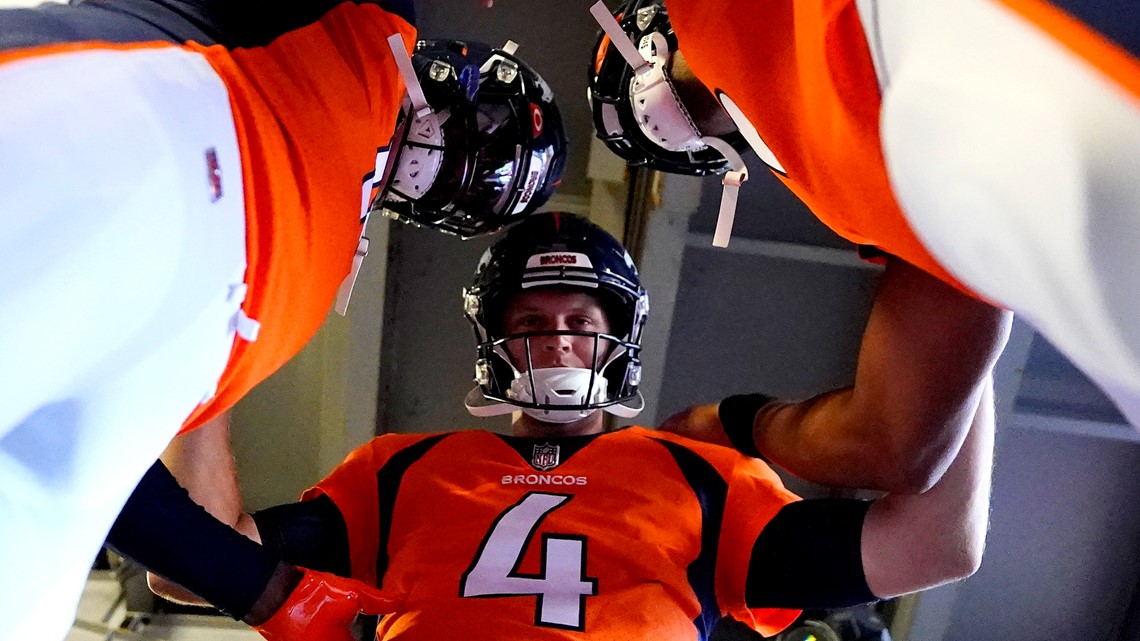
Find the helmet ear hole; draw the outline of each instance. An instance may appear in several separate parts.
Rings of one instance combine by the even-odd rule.
[[[611,292],[603,290],[596,296],[607,318],[611,333],[618,336],[627,336],[630,332],[631,314],[623,300]]]

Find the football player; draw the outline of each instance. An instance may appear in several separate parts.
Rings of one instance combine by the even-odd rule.
[[[59,639],[70,620],[58,612],[75,604],[95,553],[131,490],[178,429],[190,430],[228,407],[302,348],[334,305],[343,313],[360,260],[368,249],[363,226],[374,211],[465,237],[494,231],[530,214],[549,195],[561,172],[566,138],[549,86],[513,53],[513,44],[497,50],[470,42],[416,42],[410,3],[397,1],[213,2],[107,0],[0,11],[0,258],[0,514],[0,615],[13,638]]]
[[[258,604],[285,603],[269,620],[272,636],[283,627],[319,638],[342,639],[356,598],[331,595],[300,608],[288,588],[320,569],[380,588],[391,604],[377,631],[378,639],[706,639],[719,619],[729,615],[770,637],[792,622],[803,607],[838,607],[906,593],[968,576],[979,564],[986,528],[993,431],[990,388],[986,386],[964,443],[943,477],[927,493],[890,495],[874,502],[839,499],[798,500],[765,463],[730,449],[640,427],[604,432],[603,411],[630,418],[640,410],[641,332],[648,315],[648,299],[630,256],[614,238],[583,218],[556,213],[535,215],[511,229],[483,255],[462,306],[477,335],[476,385],[464,402],[476,417],[515,412],[510,436],[475,430],[430,434],[387,434],[359,448],[297,502],[246,515],[236,505],[226,519],[260,547],[198,511],[212,532],[151,512],[154,533],[113,531],[112,542],[131,544],[144,564],[240,617],[231,605],[256,594]],[[123,513],[148,514],[147,495],[178,488],[165,468],[156,464]],[[245,560],[259,555],[293,579],[281,582],[243,575],[217,558]]]
[[[714,243],[727,244],[737,191],[748,174],[738,152],[750,148],[829,227],[886,263],[862,340],[854,385],[796,403],[759,396],[733,399],[729,413],[741,402],[756,416],[755,428],[726,434],[718,420],[718,406],[704,406],[674,417],[664,428],[761,454],[799,476],[828,485],[917,492],[929,487],[947,467],[977,412],[990,412],[981,399],[1009,331],[1011,315],[957,279],[921,243],[905,220],[884,166],[878,138],[879,86],[869,60],[847,50],[865,42],[856,2],[802,2],[698,3],[682,1],[637,0],[623,3],[614,19],[600,3],[591,10],[607,30],[595,46],[590,92],[597,134],[610,148],[630,162],[673,173],[723,175],[725,193]]]

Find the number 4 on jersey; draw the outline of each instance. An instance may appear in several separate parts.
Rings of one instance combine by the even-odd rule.
[[[471,567],[464,575],[461,585],[461,597],[537,596],[535,625],[583,631],[585,623],[585,597],[597,595],[597,579],[585,576],[586,541],[586,537],[547,533],[542,535],[542,559],[540,572],[536,575],[523,575],[517,570],[538,526],[546,515],[569,500],[572,496],[543,493],[530,493],[517,504],[501,514],[492,526]]]

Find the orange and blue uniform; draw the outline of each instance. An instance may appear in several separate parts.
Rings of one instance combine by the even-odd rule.
[[[716,621],[728,614],[767,636],[776,633],[797,618],[797,610],[746,606],[749,561],[760,533],[783,507],[798,500],[765,464],[730,450],[639,427],[596,436],[541,439],[506,437],[479,430],[431,435],[384,435],[361,447],[304,497],[330,497],[345,519],[352,577],[408,595],[399,611],[382,619],[378,633],[380,639],[706,639]]]
[[[873,246],[897,256],[966,291],[974,291],[962,283],[924,246],[910,226],[893,190],[880,139],[881,90],[864,23],[853,0],[824,0],[812,2],[781,2],[769,0],[712,4],[693,0],[667,0],[668,11],[682,52],[697,77],[716,93],[725,95],[742,111],[781,166],[775,173],[832,230],[854,243]],[[1001,0],[1000,4],[1017,13],[1136,96],[1140,96],[1140,66],[1137,62],[1135,21],[1114,20],[1112,12],[1074,2],[1034,0]]]
[[[405,90],[385,39],[398,32],[411,52],[415,35],[407,2],[321,1],[300,6],[235,2],[229,10],[204,9],[192,3],[160,2],[145,4],[109,1],[10,12],[0,33],[0,66],[55,55],[63,60],[97,51],[148,51],[176,49],[202,56],[227,88],[239,147],[246,219],[247,292],[241,309],[261,326],[254,341],[237,340],[215,395],[197,408],[183,426],[188,430],[223,412],[297,353],[317,331],[332,305],[339,285],[348,273],[361,231],[362,186],[377,173],[378,153],[389,144]]]
[[[216,396],[199,407],[185,427],[192,428],[225,410],[294,355],[311,339],[327,315],[341,283],[349,272],[362,228],[362,186],[379,177],[378,154],[392,138],[404,90],[386,41],[393,32],[401,34],[410,53],[416,31],[403,16],[386,11],[380,3],[342,1],[312,23],[286,33],[259,47],[228,49],[216,46],[198,47],[230,88],[246,172],[248,291],[244,310],[262,326],[255,342],[237,341]]]
[[[1140,196],[1131,169],[1140,159],[1140,26],[1130,3],[1119,0],[1091,3],[1068,0],[966,0],[919,9],[906,3],[868,6],[853,1],[697,3],[692,0],[667,0],[678,43],[695,74],[754,127],[762,144],[752,143],[784,170],[778,175],[826,225],[851,241],[877,246],[982,299],[1006,307],[1028,321],[1111,397],[1127,421],[1140,424],[1140,317],[1135,312],[1137,255],[1130,243],[1140,231]]]
[[[397,33],[410,51],[415,37],[407,2],[318,0],[297,3],[104,0],[0,12],[0,254],[0,435],[8,455],[0,456],[0,559],[9,579],[0,581],[0,613],[16,638],[61,638],[63,631],[44,629],[43,620],[65,628],[71,619],[50,614],[77,602],[94,554],[139,478],[180,428],[191,429],[230,406],[300,350],[324,320],[352,263],[361,232],[363,210],[394,130],[404,91],[386,40]]]
[[[708,4],[691,0],[668,0],[667,6],[679,47],[696,76],[714,92],[725,95],[741,109],[784,170],[774,172],[824,224],[852,243],[872,246],[903,259],[952,284],[964,289],[926,250],[908,226],[892,191],[879,142],[880,91],[854,1],[796,2],[762,1]],[[747,51],[747,63],[733,57]]]

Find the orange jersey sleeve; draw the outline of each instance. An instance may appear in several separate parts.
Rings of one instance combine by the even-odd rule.
[[[717,594],[721,610],[764,636],[773,636],[794,621],[801,612],[797,610],[766,608],[749,608],[745,602],[745,588],[748,578],[749,561],[756,541],[762,531],[781,508],[799,498],[784,487],[778,476],[764,463],[757,459],[738,459],[732,470],[720,545],[721,553],[717,569]]]
[[[792,2],[761,0],[744,3],[707,3],[694,0],[668,0],[667,5],[680,48],[696,76],[726,104],[726,110],[747,120],[779,165],[775,173],[826,226],[853,243],[876,246],[915,265],[962,290],[969,292],[928,253],[907,223],[891,188],[879,138],[880,90],[858,13],[852,0]]]
[[[744,601],[750,559],[757,539],[764,528],[784,506],[800,498],[786,489],[777,474],[764,461],[743,456],[734,451],[693,441],[664,432],[654,432],[652,436],[683,444],[714,465],[728,484],[720,527],[715,576],[715,591],[720,614],[733,617],[764,636],[773,636],[793,622],[801,612],[797,610],[766,608],[749,608]]]
[[[205,55],[230,89],[242,156],[247,215],[248,294],[242,309],[261,325],[256,341],[237,340],[216,395],[198,408],[185,424],[193,428],[228,408],[297,353],[316,332],[333,305],[338,287],[349,271],[361,231],[363,193],[376,171],[378,154],[388,146],[405,92],[385,39],[394,32],[402,35],[409,52],[414,44],[414,30],[404,19],[373,4],[341,3],[313,23],[280,36],[263,46],[231,49],[221,46],[187,45]]]
[[[204,59],[227,88],[242,165],[216,171],[240,172],[244,198],[247,264],[242,312],[256,323],[244,322],[214,396],[197,407],[182,427],[191,430],[228,408],[298,352],[316,332],[334,303],[338,288],[351,267],[372,188],[383,166],[405,91],[387,43],[388,36],[398,33],[410,53],[416,36],[408,0],[317,0],[269,5],[181,0],[102,0],[91,2],[78,1],[68,6],[49,3],[37,8],[4,10],[0,36],[0,65],[31,58],[98,50],[176,49]],[[202,175],[203,190],[211,187],[211,176]]]
[[[323,495],[328,496],[337,506],[345,520],[349,539],[350,567],[352,577],[373,585],[379,585],[377,570],[378,555],[381,527],[388,527],[389,523],[382,523],[381,470],[388,469],[393,456],[401,453],[405,460],[416,453],[418,444],[426,440],[429,445],[439,437],[408,435],[384,435],[376,438],[355,450],[321,482],[301,495],[304,501]],[[392,515],[388,514],[383,520],[389,521]],[[402,463],[397,460],[393,465],[398,466]]]

